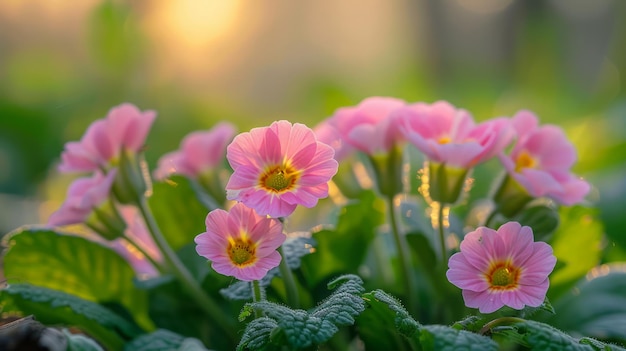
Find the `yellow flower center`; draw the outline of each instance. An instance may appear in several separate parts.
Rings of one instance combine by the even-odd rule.
[[[526,151],[522,151],[516,160],[516,164],[515,171],[518,172],[525,168],[533,168],[537,165],[537,161],[527,152]]]
[[[514,266],[508,262],[501,262],[492,266],[491,270],[486,274],[486,278],[490,286],[490,290],[513,290],[517,288],[520,274],[520,269]]]
[[[442,136],[436,141],[440,144],[446,144],[451,142],[452,141],[450,137],[446,136]]]
[[[245,266],[250,264],[256,261],[256,245],[248,239],[244,238],[238,238],[234,239],[229,239],[230,242],[227,251],[231,261],[238,266]]]
[[[266,169],[259,179],[259,183],[262,188],[268,191],[278,193],[291,190],[295,185],[299,177],[299,172],[289,165],[283,166],[274,166]]]

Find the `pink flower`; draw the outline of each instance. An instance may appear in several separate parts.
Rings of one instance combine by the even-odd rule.
[[[346,107],[338,109],[333,116],[328,119],[327,123],[334,127],[342,141],[363,152],[369,155],[389,152],[392,147],[400,142],[401,136],[398,132],[395,120],[395,111],[407,104],[403,100],[386,97],[371,97],[364,100],[355,107]],[[342,144],[334,144],[338,146]],[[333,145],[333,142],[328,143]]]
[[[538,119],[534,114],[528,111],[520,111],[512,118],[512,124],[517,134],[517,140],[509,156],[501,154],[500,159],[509,174],[533,197],[545,196],[565,205],[572,205],[582,201],[590,189],[590,184],[572,174],[570,170],[577,158],[575,149],[560,128],[552,125],[538,126]]]
[[[48,221],[48,225],[53,226],[57,226],[82,223],[86,220],[93,210],[108,199],[116,173],[115,168],[104,176],[100,171],[96,171],[93,176],[76,179],[70,186],[68,190],[66,199],[62,206],[49,217]]]
[[[125,149],[134,152],[139,152],[144,145],[147,134],[156,116],[154,111],[141,112],[132,104],[126,103],[111,109],[105,119],[98,120],[91,124],[82,138],[79,142],[70,142],[65,145],[65,151],[61,154],[62,162],[58,169],[62,172],[89,172],[104,168],[117,161],[121,151]]]
[[[491,313],[506,305],[515,309],[521,309],[525,306],[537,307],[543,303],[549,284],[548,276],[552,271],[556,263],[556,259],[550,246],[543,242],[534,242],[531,228],[515,222],[507,222],[496,231],[486,227],[480,227],[466,235],[460,245],[460,251],[452,256],[449,261],[449,269],[446,274],[449,281],[461,289],[465,303],[468,307],[479,308],[480,313]]]
[[[465,110],[456,108],[447,102],[440,101],[432,104],[416,103],[402,109],[399,119],[400,130],[408,140],[430,160],[434,162],[444,164],[449,167],[468,169],[493,157],[504,149],[511,140],[513,136],[509,126],[509,121],[504,118],[497,118],[476,125],[472,116]]]
[[[325,120],[320,123],[313,129],[315,133],[318,140],[330,146],[334,149],[335,153],[334,157],[337,161],[341,161],[347,157],[355,151],[354,147],[342,139],[342,138],[339,132],[334,126],[331,118]]]
[[[197,253],[211,261],[213,269],[220,274],[231,276],[243,281],[259,280],[265,276],[270,269],[278,266],[281,260],[281,256],[276,250],[285,241],[286,237],[282,232],[282,223],[278,220],[259,215],[253,210],[238,202],[229,212],[219,209],[211,211],[206,218],[206,232],[199,234],[195,239]]]
[[[202,173],[218,167],[224,158],[227,145],[232,139],[236,131],[235,127],[231,124],[226,122],[222,122],[213,127],[211,130],[193,132],[189,134],[182,140],[180,150],[169,153],[161,157],[158,163],[158,167],[155,173],[155,178],[159,179],[163,179],[173,174],[181,174],[191,178],[196,178]]]
[[[260,214],[275,217],[284,217],[290,215],[298,204],[311,208],[317,204],[318,199],[328,196],[328,183],[337,171],[338,165],[332,148],[324,143],[318,142],[312,130],[304,125],[297,123],[292,125],[289,121],[273,122],[269,127],[255,128],[248,132],[239,134],[227,148],[227,158],[234,171],[230,178],[226,187],[228,199],[240,201],[249,207],[253,208]]]

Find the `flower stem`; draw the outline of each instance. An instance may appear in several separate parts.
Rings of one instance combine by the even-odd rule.
[[[258,280],[255,280],[251,282],[252,294],[254,303],[255,302],[257,302],[265,300],[265,295],[263,289],[260,284]],[[261,318],[263,314],[261,310],[255,308],[255,318]]]
[[[406,246],[400,234],[398,227],[393,200],[394,196],[389,196],[387,199],[389,218],[390,223],[394,240],[397,250],[400,263],[400,269],[401,277],[404,283],[404,289],[406,296],[407,307],[410,312],[414,312],[416,294],[413,290],[413,286],[410,271],[410,264],[408,255],[406,252]]]
[[[502,325],[510,325],[512,324],[524,322],[526,320],[516,317],[502,317],[495,319],[484,325],[479,332],[479,334],[484,335],[491,331],[492,328]]]
[[[437,223],[440,245],[441,259],[444,265],[447,259],[447,252],[445,240],[445,222],[444,218],[445,214],[445,206],[441,202],[437,202]]]
[[[124,238],[126,240],[145,257],[154,267],[160,274],[164,273],[165,269],[160,262],[156,261],[141,245],[132,239],[128,236],[125,235]]]
[[[141,198],[138,202],[138,206],[141,213],[155,242],[163,256],[165,264],[170,272],[176,277],[202,310],[203,310],[215,321],[215,325],[222,327],[223,331],[233,340],[235,340],[233,325],[231,321],[225,317],[219,306],[206,294],[195,280],[191,274],[178,258],[173,250],[167,242],[153,216],[145,198]]]
[[[287,295],[287,300],[290,307],[294,309],[299,308],[299,297],[293,274],[286,261],[286,257],[283,250],[282,246],[277,249],[282,258],[279,266],[279,270],[284,283]]]

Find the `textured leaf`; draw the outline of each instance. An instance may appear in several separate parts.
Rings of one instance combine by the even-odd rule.
[[[206,230],[205,223],[205,219],[209,211],[198,199],[188,179],[181,176],[174,176],[165,182],[158,182],[153,185],[153,194],[149,199],[149,205],[157,221],[160,228],[167,240],[174,250],[178,250],[193,242],[195,237]]]
[[[60,324],[78,327],[88,333],[107,347],[111,349],[120,349],[125,340],[141,334],[141,330],[126,320],[100,305],[63,292],[27,284],[12,284],[0,292],[3,313],[16,312],[35,315],[38,320],[44,324]]]
[[[320,344],[326,342],[338,331],[340,326],[350,325],[354,323],[354,318],[364,310],[365,303],[360,296],[363,290],[362,281],[358,276],[346,275],[338,278],[329,283],[329,288],[337,287],[335,291],[321,304],[309,312],[299,309],[293,310],[288,307],[267,301],[262,301],[249,304],[252,308],[260,310],[270,319],[276,322],[275,328],[266,320],[259,325],[252,322],[247,325],[245,333],[247,342],[240,343],[240,347],[248,347],[251,339],[263,345],[274,336],[283,335],[287,344],[296,348],[305,348],[315,344]],[[242,313],[244,317],[248,315],[249,308]]]
[[[314,252],[315,242],[314,238],[300,237],[288,237],[282,246],[286,259],[287,264],[290,269],[294,270],[300,267],[302,257],[311,253]],[[252,293],[249,282],[237,281],[228,287],[220,290],[220,293],[225,297],[231,300],[252,300]],[[279,267],[275,267],[268,272],[259,282],[262,287],[266,287],[269,286],[273,278],[280,275]]]
[[[409,314],[399,301],[385,292],[380,290],[376,290],[362,295],[366,303],[367,307],[363,313],[357,318],[357,324],[360,338],[364,341],[366,350],[399,350],[410,348],[410,344],[415,341],[409,339],[416,336],[420,326]]]
[[[606,340],[618,340],[626,344],[626,284],[626,264],[602,265],[589,274],[590,279],[582,281],[569,292],[553,304],[557,314],[545,320],[549,324],[573,334],[589,336]]]
[[[463,330],[457,330],[453,328],[441,325],[425,325],[421,330],[420,340],[423,351],[453,351],[457,350],[484,351],[495,351],[499,349],[499,345],[488,337]]]
[[[102,303],[118,302],[131,313],[138,323],[148,329],[153,327],[147,313],[146,293],[134,287],[135,273],[129,264],[112,249],[78,236],[66,235],[43,229],[23,229],[9,235],[7,242],[7,248],[4,258],[4,274],[9,282],[27,283],[65,292],[90,301]]]
[[[280,328],[275,320],[267,317],[262,317],[252,321],[248,324],[239,344],[237,347],[237,351],[250,350],[262,350],[267,349],[270,345],[272,333]]]
[[[625,350],[618,346],[603,343],[599,341],[587,338],[577,340],[571,336],[549,325],[535,321],[529,320],[512,325],[512,328],[505,328],[503,334],[506,338],[512,331],[522,336],[523,340],[524,346],[528,347],[533,350],[558,351],[579,351],[610,350],[620,351]],[[493,333],[499,333],[496,328]]]
[[[149,334],[141,335],[125,345],[124,351],[208,351],[198,339],[185,337],[165,329],[159,329]]]
[[[601,243],[603,236],[603,227],[598,218],[598,210],[580,206],[568,207],[561,207],[560,212],[561,224],[554,234],[551,243],[553,247],[555,256],[560,264],[564,264],[561,269],[557,269],[550,275],[550,288],[548,295],[553,302],[557,297],[568,290],[592,268],[599,263],[601,255]]]

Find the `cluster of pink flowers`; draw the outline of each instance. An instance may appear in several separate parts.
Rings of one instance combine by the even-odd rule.
[[[136,214],[132,216],[127,215],[128,209],[120,211],[119,205],[115,203],[113,192],[114,183],[120,176],[120,163],[124,153],[137,154],[142,151],[149,131],[157,114],[153,111],[141,111],[133,105],[125,103],[110,110],[105,118],[97,120],[90,125],[80,141],[67,143],[61,157],[62,161],[58,169],[65,173],[90,173],[91,175],[78,178],[69,186],[66,199],[59,209],[51,214],[47,222],[48,226],[60,226],[84,223],[107,240],[109,245],[127,259],[140,275],[154,275],[156,270],[137,248],[130,246],[123,237],[135,238],[144,252],[152,252],[153,259],[160,260],[159,256],[154,250],[155,245],[149,237],[143,223],[139,224]]]
[[[539,126],[536,118],[531,112],[520,111],[512,118],[499,117],[477,124],[467,110],[456,108],[447,102],[439,101],[432,104],[420,103],[409,104],[395,98],[373,97],[365,100],[355,107],[341,108],[315,128],[321,140],[336,149],[337,159],[342,159],[357,150],[371,156],[387,152],[392,148],[407,142],[423,153],[431,166],[442,167],[448,172],[466,171],[497,156],[514,179],[532,197],[548,197],[561,204],[570,205],[583,201],[590,188],[587,182],[573,175],[570,170],[576,159],[576,152],[560,128],[551,125]],[[457,199],[457,194],[433,200],[452,203]],[[435,174],[430,176],[431,188],[441,187]],[[505,149],[515,140],[511,155],[505,155]],[[453,187],[458,184],[443,185]],[[447,178],[454,178],[448,173]]]
[[[425,155],[430,191],[428,200],[448,204],[456,203],[468,170],[497,156],[508,175],[504,184],[515,184],[499,192],[496,201],[506,201],[511,191],[521,192],[525,199],[548,197],[560,204],[570,205],[581,202],[589,191],[589,184],[572,174],[571,169],[576,160],[576,152],[561,129],[550,125],[540,126],[536,117],[528,111],[520,111],[512,118],[498,117],[477,124],[469,112],[443,101],[411,104],[396,98],[372,97],[353,107],[340,108],[313,130],[302,124],[282,120],[235,136],[236,128],[225,121],[206,131],[191,133],[182,140],[179,150],[163,155],[153,176],[160,181],[176,173],[200,181],[221,169],[225,156],[232,171],[227,183],[217,189],[229,200],[237,201],[229,210],[215,209],[206,216],[206,230],[195,238],[197,253],[211,261],[215,271],[244,281],[259,280],[282,261],[277,250],[285,240],[281,218],[291,215],[298,205],[311,208],[328,195],[330,182],[338,170],[338,162],[357,152],[364,153],[374,161],[382,159],[388,164],[373,166],[380,171],[394,169],[398,158],[384,156],[401,153],[406,144],[411,145]],[[112,188],[119,177],[121,163],[129,153],[131,158],[141,152],[156,114],[152,111],[142,112],[132,105],[124,104],[110,110],[106,118],[93,123],[80,141],[67,143],[59,169],[63,172],[92,172],[92,177],[78,179],[70,186],[65,204],[49,218],[48,225],[63,225],[83,222],[98,230],[92,219],[109,221],[124,217],[123,235],[158,262],[160,255],[142,221],[135,215],[108,213],[115,198]],[[452,283],[461,288],[467,305],[488,314],[505,305],[515,308],[541,305],[548,287],[548,276],[556,262],[548,244],[533,241],[532,230],[515,222],[508,222],[497,231],[482,226],[464,237],[459,252],[450,258],[447,276]],[[381,186],[393,197],[398,188]],[[392,178],[379,174],[380,181],[393,182]],[[126,241],[116,241],[115,247],[125,247]],[[139,268],[154,275],[153,268]],[[131,261],[136,256],[125,256]]]

